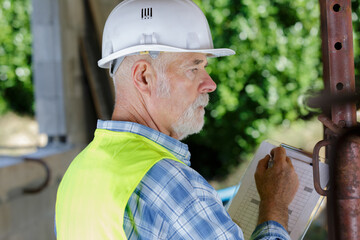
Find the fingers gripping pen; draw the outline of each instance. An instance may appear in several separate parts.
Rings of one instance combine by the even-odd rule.
[[[270,159],[269,159],[267,168],[272,168],[274,164],[274,160],[271,154],[269,154]]]

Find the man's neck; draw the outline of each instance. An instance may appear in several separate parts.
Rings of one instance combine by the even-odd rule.
[[[116,121],[126,121],[133,122],[146,126],[155,130],[163,133],[174,138],[176,138],[176,136],[172,136],[172,135],[167,129],[160,126],[160,125],[156,124],[156,122],[151,116],[148,111],[142,110],[145,108],[141,107],[129,106],[125,107],[121,105],[115,105],[111,120]]]

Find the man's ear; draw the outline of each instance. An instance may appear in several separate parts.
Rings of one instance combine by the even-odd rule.
[[[139,92],[147,95],[151,95],[151,92],[155,83],[155,73],[154,69],[148,61],[144,60],[140,60],[136,62],[135,62],[132,68],[132,80],[135,86]]]

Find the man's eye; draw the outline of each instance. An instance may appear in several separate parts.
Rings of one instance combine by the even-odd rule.
[[[197,72],[198,68],[194,68],[190,70],[194,73]]]

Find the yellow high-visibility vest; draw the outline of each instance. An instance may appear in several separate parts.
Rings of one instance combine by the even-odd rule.
[[[177,158],[166,149],[158,144],[142,136],[136,134],[125,132],[118,132],[100,129],[96,129],[94,139],[73,161],[66,172],[58,188],[56,204],[56,222],[57,238],[60,240],[79,240],[84,239],[88,240],[123,239],[127,239],[123,227],[123,220],[125,208],[131,195],[141,180],[154,164],[165,158],[174,160],[180,162]]]

